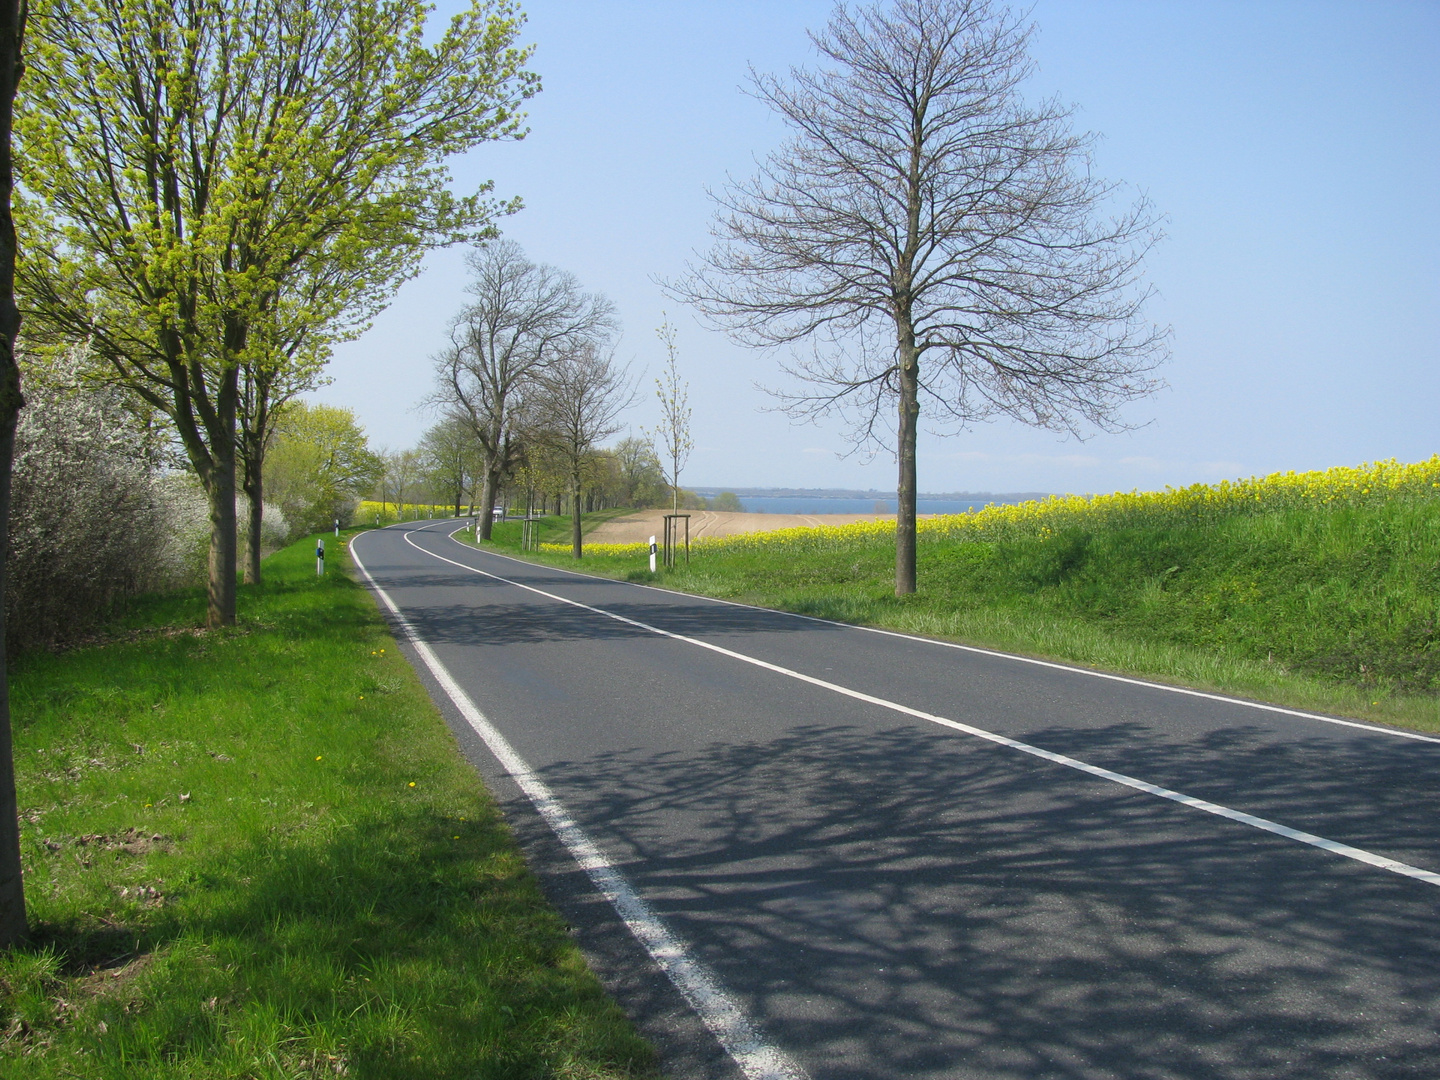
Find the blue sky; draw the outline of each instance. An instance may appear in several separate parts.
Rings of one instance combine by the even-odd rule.
[[[1056,95],[1077,107],[1077,126],[1101,133],[1096,170],[1147,194],[1167,217],[1167,238],[1147,264],[1157,294],[1151,317],[1173,328],[1173,360],[1161,371],[1170,388],[1125,410],[1136,430],[1079,441],[1001,421],[950,438],[921,437],[921,491],[1111,491],[1396,458],[1414,461],[1440,451],[1440,6],[1431,2],[1296,3],[1040,0],[1034,5],[1035,96]],[[622,3],[531,0],[525,34],[546,87],[530,106],[532,134],[521,143],[485,147],[454,164],[459,187],[493,178],[499,194],[523,196],[527,208],[501,226],[532,258],[565,268],[616,302],[625,330],[619,353],[641,378],[641,401],[627,417],[636,430],[657,420],[652,381],[664,356],[654,332],[666,312],[678,330],[682,372],[689,382],[697,447],[681,483],[706,485],[894,488],[893,458],[849,456],[842,425],[793,425],[755,385],[784,385],[778,358],[738,348],[663,296],[654,279],[676,276],[707,239],[712,210],[706,191],[744,174],[784,135],[780,124],[741,90],[749,66],[771,72],[811,61],[805,29],[824,25],[830,3]],[[432,418],[413,406],[430,389],[430,357],[445,340],[445,323],[465,299],[461,252],[438,252],[364,337],[339,349],[317,400],[353,407],[376,445],[411,446]]]

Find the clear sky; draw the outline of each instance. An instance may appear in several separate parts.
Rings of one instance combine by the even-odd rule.
[[[921,437],[920,490],[1107,492],[1394,458],[1416,461],[1440,448],[1440,2],[1037,0],[1034,95],[1058,95],[1078,108],[1077,126],[1101,133],[1097,172],[1147,193],[1167,218],[1167,238],[1148,262],[1155,321],[1173,326],[1173,360],[1162,370],[1169,388],[1126,409],[1137,430],[1075,441],[1000,420],[951,438]],[[682,374],[689,380],[697,447],[681,482],[689,486],[895,487],[893,458],[849,456],[841,425],[793,425],[755,385],[782,385],[777,358],[737,347],[664,297],[654,279],[675,276],[707,241],[712,209],[706,190],[743,175],[782,138],[783,127],[742,90],[748,67],[777,72],[811,60],[806,28],[823,26],[832,5],[820,2],[634,2],[529,0],[526,33],[545,87],[530,105],[532,133],[522,143],[487,146],[455,164],[459,187],[493,178],[501,195],[520,194],[527,207],[501,226],[532,258],[564,268],[615,301],[625,328],[619,352],[640,378],[642,401],[626,416],[636,430],[658,419],[652,383],[664,354],[654,332],[666,312],[678,329]],[[411,446],[433,418],[414,407],[431,385],[430,358],[444,343],[446,322],[465,300],[462,254],[438,252],[362,338],[339,349],[318,400],[354,408],[375,445]]]

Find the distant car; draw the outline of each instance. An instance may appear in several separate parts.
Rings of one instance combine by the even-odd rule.
[[[503,520],[505,513],[504,508],[500,506],[492,508],[492,519],[495,521]]]

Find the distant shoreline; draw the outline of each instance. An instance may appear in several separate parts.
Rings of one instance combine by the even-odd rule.
[[[777,498],[897,500],[896,491],[845,489],[827,489],[736,487],[712,485],[697,485],[692,488],[696,494],[709,498],[724,492],[732,493],[738,497]],[[919,493],[916,499],[977,502],[1015,503],[1048,498],[1053,492],[949,492],[945,493]]]

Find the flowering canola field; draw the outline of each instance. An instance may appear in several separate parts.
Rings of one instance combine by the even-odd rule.
[[[1044,537],[1066,529],[1203,524],[1240,514],[1265,514],[1314,507],[1362,506],[1399,498],[1440,499],[1440,458],[1439,454],[1421,462],[1401,463],[1393,460],[1300,473],[1291,471],[1252,478],[1153,491],[1086,496],[1067,495],[1009,505],[993,504],[973,512],[920,519],[917,525],[918,541],[992,541],[1025,536]],[[694,554],[742,552],[783,556],[893,542],[894,521],[873,521],[846,525],[797,528],[700,540],[691,546]],[[592,544],[585,549],[588,554],[624,558],[648,555],[646,544]],[[544,544],[542,550],[565,554],[570,545]]]

